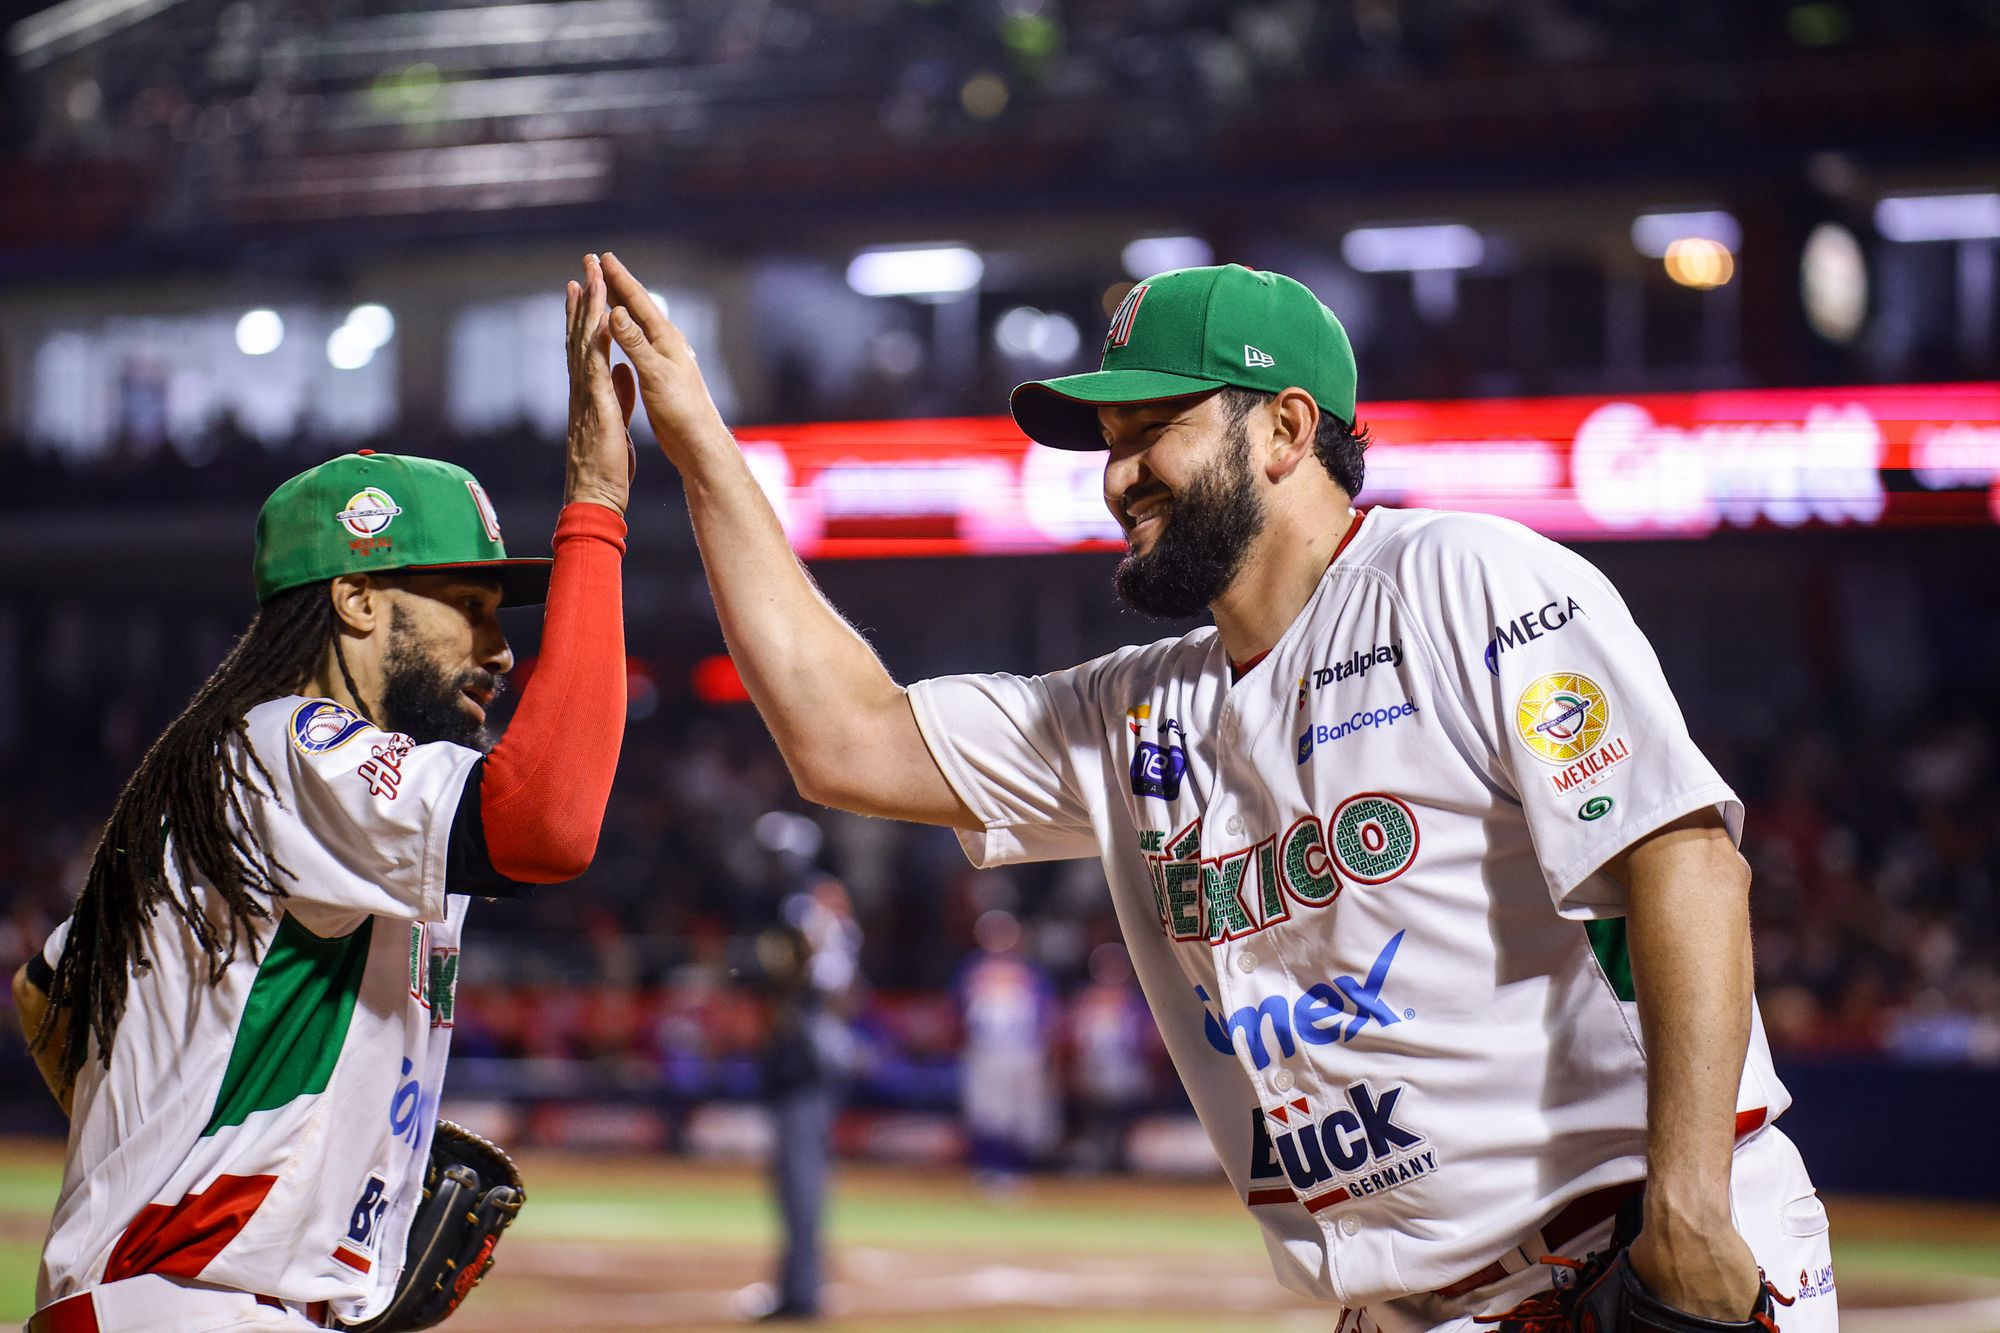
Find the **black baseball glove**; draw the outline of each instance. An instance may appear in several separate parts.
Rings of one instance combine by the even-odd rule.
[[[1594,1254],[1585,1262],[1543,1259],[1570,1271],[1560,1276],[1556,1290],[1531,1298],[1501,1315],[1475,1317],[1475,1322],[1495,1325],[1500,1333],[1779,1333],[1776,1308],[1793,1304],[1765,1279],[1750,1317],[1741,1321],[1718,1320],[1686,1313],[1655,1298],[1640,1282],[1623,1250],[1607,1254]]]
[[[512,1160],[498,1146],[450,1121],[440,1120],[432,1143],[423,1199],[412,1220],[403,1270],[393,1299],[380,1314],[362,1323],[345,1327],[370,1333],[396,1333],[433,1328],[453,1313],[492,1266],[494,1248],[526,1200],[522,1179]]]

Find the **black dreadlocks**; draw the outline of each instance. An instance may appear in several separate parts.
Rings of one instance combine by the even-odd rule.
[[[259,777],[273,791],[272,777],[248,742],[245,714],[256,705],[295,691],[312,677],[332,644],[350,692],[359,699],[339,646],[338,628],[327,581],[276,593],[262,608],[222,662],[148,751],[121,792],[94,854],[51,989],[50,1015],[69,1014],[60,1062],[64,1083],[72,1084],[86,1062],[92,1034],[107,1067],[131,972],[149,966],[141,945],[143,927],[163,904],[183,920],[209,959],[209,984],[218,983],[242,939],[255,939],[255,923],[272,915],[265,899],[286,896],[278,877],[294,874],[266,853],[244,809],[243,796]],[[225,923],[212,920],[192,887],[173,894],[167,874],[169,850],[182,885],[210,884],[228,909]],[[53,1027],[46,1022],[34,1040],[38,1050],[48,1041]]]

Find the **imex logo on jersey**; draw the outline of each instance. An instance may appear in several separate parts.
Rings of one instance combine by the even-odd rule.
[[[1489,672],[1498,676],[1498,660],[1505,652],[1562,629],[1577,615],[1587,614],[1573,597],[1559,601],[1550,601],[1539,608],[1522,614],[1507,622],[1495,626],[1484,654],[1484,662]]]
[[[1386,1192],[1438,1170],[1436,1152],[1425,1148],[1426,1139],[1395,1119],[1396,1105],[1407,1089],[1395,1086],[1378,1098],[1365,1080],[1345,1087],[1347,1105],[1315,1116],[1310,1097],[1301,1096],[1257,1114],[1254,1120],[1249,1203],[1253,1205],[1297,1200],[1313,1213],[1348,1201]],[[1290,1189],[1257,1189],[1254,1182],[1283,1180]]]
[[[1576,673],[1561,672],[1545,675],[1530,683],[1516,703],[1516,730],[1527,749],[1542,761],[1562,766],[1549,780],[1558,795],[1583,790],[1603,780],[1617,766],[1630,757],[1629,743],[1621,735],[1607,738],[1613,711],[1608,694],[1590,678]]]
[[[1286,832],[1218,856],[1202,857],[1202,822],[1198,819],[1171,836],[1159,830],[1141,830],[1138,843],[1149,870],[1159,921],[1173,940],[1215,943],[1256,933],[1290,920],[1294,907],[1322,908],[1336,900],[1348,880],[1365,885],[1384,884],[1405,872],[1418,856],[1420,838],[1415,813],[1400,798],[1384,793],[1360,793],[1339,803],[1324,822],[1310,814],[1297,819]]]
[[[426,1095],[419,1078],[415,1076],[413,1063],[407,1056],[402,1059],[400,1080],[390,1105],[390,1127],[393,1135],[414,1152],[430,1119],[428,1111],[434,1111],[435,1096]]]
[[[1209,1007],[1212,998],[1201,985],[1193,989],[1204,1006],[1204,1033],[1210,1045],[1221,1053],[1232,1054],[1239,1036],[1252,1065],[1263,1071],[1275,1059],[1264,1035],[1267,1024],[1280,1057],[1290,1059],[1302,1044],[1321,1045],[1351,1041],[1372,1022],[1385,1028],[1416,1017],[1412,1009],[1400,1014],[1383,1000],[1382,993],[1405,932],[1400,931],[1380,950],[1363,981],[1346,974],[1310,986],[1295,999],[1287,995],[1272,995],[1256,1005],[1245,1005],[1222,1019]]]
[[[430,1013],[430,1027],[449,1028],[454,1026],[456,980],[458,974],[460,951],[456,947],[429,946],[429,925],[419,923],[411,925],[410,959],[410,997]]]
[[[311,700],[299,706],[292,715],[289,726],[292,743],[303,754],[318,754],[333,751],[372,725],[352,711],[328,700]]]

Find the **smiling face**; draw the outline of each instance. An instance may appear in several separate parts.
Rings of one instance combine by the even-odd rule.
[[[493,741],[486,727],[488,710],[514,660],[497,616],[502,594],[499,581],[454,574],[410,574],[387,580],[388,611],[379,716],[387,728],[408,734],[419,743],[445,740],[484,751]]]
[[[1110,449],[1104,475],[1105,502],[1126,533],[1128,553],[1114,576],[1120,598],[1145,614],[1166,618],[1188,617],[1218,599],[1236,578],[1266,520],[1245,421],[1232,415],[1222,393],[1100,408],[1097,416]]]

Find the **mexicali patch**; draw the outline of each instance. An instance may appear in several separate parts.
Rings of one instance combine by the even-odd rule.
[[[321,754],[334,750],[371,726],[368,721],[347,708],[327,700],[313,700],[300,705],[293,713],[289,726],[292,745],[303,754]]]
[[[1549,780],[1559,796],[1586,789],[1603,780],[1632,754],[1626,737],[1611,733],[1612,707],[1608,693],[1589,677],[1573,672],[1554,672],[1538,678],[1528,685],[1517,702],[1515,713],[1516,732],[1529,751],[1544,762],[1561,767]],[[1594,819],[1609,809],[1608,803],[1594,815],[1579,810],[1580,818]]]

